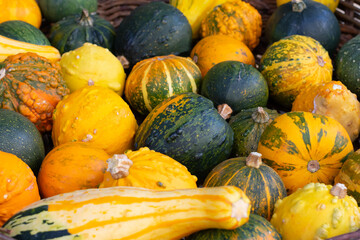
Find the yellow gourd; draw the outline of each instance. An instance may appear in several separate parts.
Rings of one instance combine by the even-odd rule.
[[[63,54],[60,63],[64,79],[71,92],[75,91],[80,88],[93,85],[98,86],[107,87],[115,91],[121,96],[123,92],[124,88],[126,74],[120,61],[106,48],[89,43],[85,43],[83,46]]]

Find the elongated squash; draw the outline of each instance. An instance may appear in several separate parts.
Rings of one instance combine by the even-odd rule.
[[[61,56],[58,50],[55,48],[51,46],[42,45],[38,45],[30,43],[20,41],[8,38],[0,35],[0,62],[7,58],[8,56],[13,55],[20,53],[31,52],[35,53],[48,59],[51,61],[56,61],[60,60]]]
[[[16,239],[86,239],[90,239],[155,240],[178,239],[200,230],[210,228],[234,229],[244,224],[249,220],[250,208],[250,201],[241,189],[234,186],[224,186],[220,187],[172,190],[173,191],[158,191],[141,188],[129,187],[114,187],[97,189],[79,190],[74,192],[62,194],[41,200],[20,211],[6,222],[3,227],[6,230],[10,230],[10,235]]]

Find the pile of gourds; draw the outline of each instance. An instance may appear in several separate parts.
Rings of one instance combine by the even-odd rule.
[[[256,239],[324,239],[356,231],[360,228],[359,189],[360,150],[356,149],[360,128],[359,71],[360,37],[354,38],[339,48],[340,28],[334,12],[339,1],[327,0],[305,0],[277,1],[278,7],[265,25],[256,7],[242,0],[172,0],[168,3],[155,1],[143,4],[131,12],[116,28],[96,13],[98,0],[1,0],[0,5],[4,11],[0,19],[0,231],[15,239]],[[267,46],[258,63],[255,52],[259,45]],[[48,32],[41,31],[41,24],[49,26]]]

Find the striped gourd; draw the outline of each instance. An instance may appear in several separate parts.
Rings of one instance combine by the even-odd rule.
[[[116,187],[82,190],[58,195],[38,201],[19,212],[6,222],[3,227],[6,230],[10,230],[10,235],[17,239],[88,239],[95,239],[100,240],[105,239],[140,240],[179,239],[192,233],[203,229],[214,228],[234,229],[244,224],[248,221],[250,213],[250,201],[241,189],[232,186],[225,187],[186,189],[167,191],[156,191],[143,188],[127,187]]]
[[[289,194],[311,182],[318,182],[328,184],[332,184],[335,177],[339,172],[344,160],[348,154],[353,153],[353,146],[350,138],[345,128],[339,122],[332,118],[323,115],[307,112],[288,112],[281,115],[274,119],[261,135],[257,151],[262,154],[263,161],[271,167],[275,169],[282,179]]]
[[[197,65],[189,58],[172,55],[168,55],[166,56],[159,56],[143,60],[139,62],[135,65],[126,81],[125,90],[125,96],[131,106],[143,115],[147,115],[154,107],[167,98],[180,93],[187,92],[192,92],[197,93],[199,90],[201,78],[201,72]]]

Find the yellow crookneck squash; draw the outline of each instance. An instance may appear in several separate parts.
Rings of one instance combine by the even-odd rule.
[[[251,205],[250,201],[241,189],[234,186],[225,186],[221,187],[186,189],[163,191],[157,191],[149,189],[132,187],[115,187],[81,190],[63,194],[41,200],[19,212],[2,227],[10,231],[10,235],[16,239],[84,239],[88,240],[92,239],[103,240],[108,239],[137,240],[164,240],[179,239],[200,230],[210,228],[234,229],[248,222],[249,218]]]

